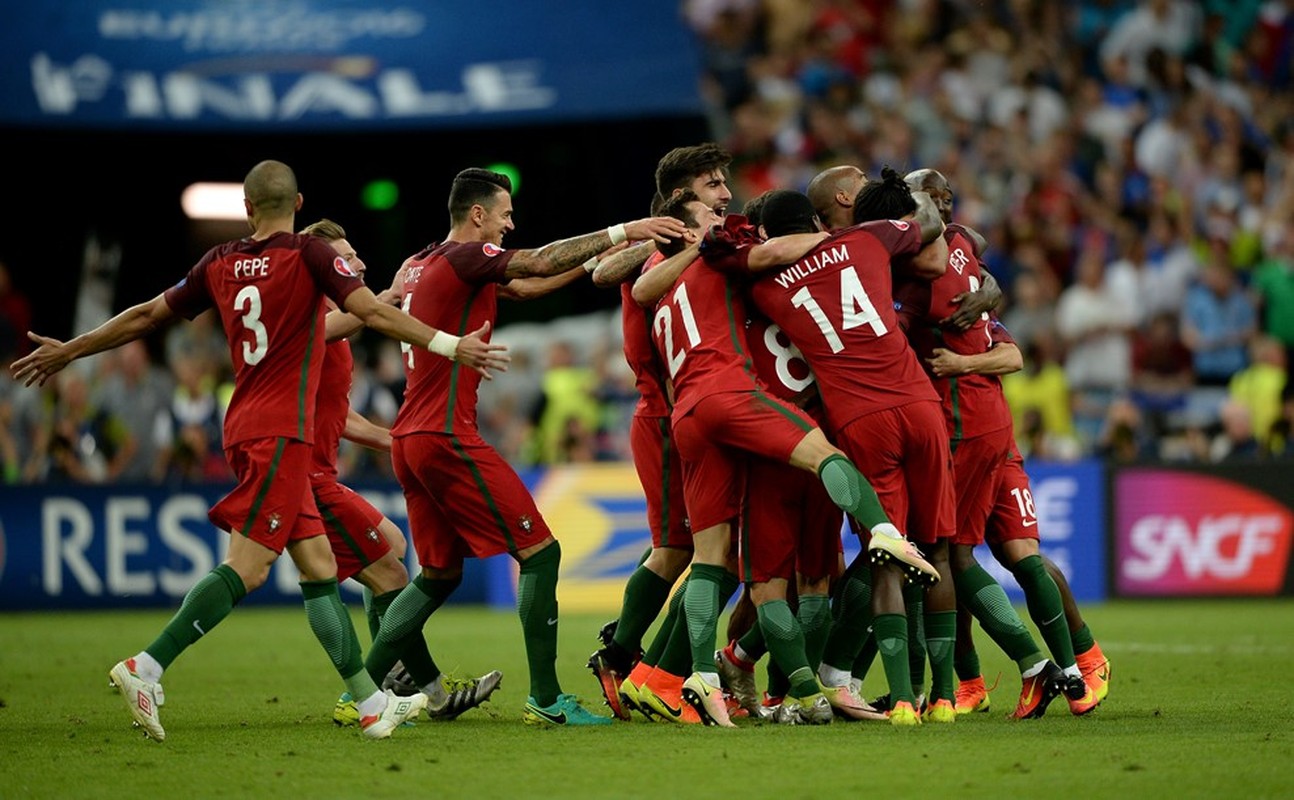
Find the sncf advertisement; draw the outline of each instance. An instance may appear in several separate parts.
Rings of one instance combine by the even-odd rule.
[[[1287,470],[1273,469],[1271,465],[1218,465],[1199,470],[1148,468],[1122,468],[1113,474],[1113,533],[1116,556],[1115,587],[1119,596],[1262,596],[1292,593],[1289,560],[1294,517],[1294,489]]]

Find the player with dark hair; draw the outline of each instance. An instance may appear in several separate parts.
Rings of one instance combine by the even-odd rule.
[[[1021,699],[1012,715],[1017,718],[1041,717],[1051,699],[1063,692],[1074,715],[1093,711],[1108,691],[1108,663],[1088,633],[1085,664],[1078,663],[1065,609],[1077,605],[1066,599],[1042,559],[1030,486],[1015,445],[1012,418],[998,376],[1022,368],[1022,358],[1010,335],[985,311],[966,328],[953,319],[965,300],[980,289],[984,273],[976,256],[984,250],[983,237],[951,221],[953,192],[946,177],[934,169],[910,172],[904,179],[913,190],[929,191],[948,226],[949,270],[932,284],[909,284],[902,298],[904,318],[910,321],[909,336],[942,396],[951,439],[958,487],[959,527],[950,555],[960,604],[1022,669]],[[977,563],[972,550],[988,536],[993,536],[994,554],[1013,573],[1024,592],[1030,615],[1046,642],[1055,663],[1047,662],[998,583]],[[959,678],[957,711],[988,710],[989,700],[969,630],[969,616],[963,612],[956,656]]]
[[[285,546],[301,573],[301,584],[309,625],[358,704],[363,736],[382,739],[424,707],[427,696],[398,697],[380,690],[365,670],[352,621],[338,594],[335,563],[308,482],[323,350],[325,295],[377,331],[471,367],[477,376],[507,365],[501,347],[483,342],[480,329],[459,338],[427,326],[377,299],[333,248],[319,238],[294,233],[294,218],[303,203],[294,172],[281,161],[261,161],[244,178],[244,204],[252,235],[211,248],[178,284],[149,301],[131,307],[91,331],[65,342],[29,333],[39,348],[10,366],[16,379],[39,385],[72,361],[141,338],[179,315],[190,319],[214,306],[221,318],[235,371],[235,389],[225,417],[223,445],[239,484],[208,512],[213,525],[231,534],[227,558],[189,591],[181,607],[150,646],[111,667],[110,680],[118,688],[136,724],[157,742],[166,738],[158,713],[163,697],[161,675],[178,656],[228,616],[247,593],[263,585]]]
[[[406,545],[404,532],[360,495],[339,481],[337,462],[338,446],[342,438],[374,449],[391,451],[390,430],[372,423],[350,407],[349,396],[354,365],[348,337],[360,329],[362,322],[326,299],[329,311],[325,319],[325,351],[316,411],[315,438],[309,482],[337,563],[339,584],[352,577],[363,586],[365,610],[372,638],[376,640],[382,615],[410,579],[403,561]],[[494,670],[478,679],[458,680],[442,675],[432,659],[420,631],[410,640],[399,667],[383,680],[383,687],[410,693],[420,691],[428,697],[426,712],[433,719],[451,719],[487,700],[501,680],[501,673]],[[301,231],[328,241],[359,277],[364,278],[366,265],[348,240],[345,230],[332,220],[321,219]],[[360,721],[356,702],[345,692],[334,706],[333,721],[340,725],[354,725]],[[397,275],[396,285],[378,294],[379,301],[399,304],[401,275]]]
[[[666,377],[651,341],[650,313],[632,300],[632,280],[664,259],[650,240],[603,259],[594,265],[593,280],[599,287],[620,286],[624,357],[633,372],[640,397],[630,427],[630,446],[644,492],[652,538],[651,549],[626,582],[620,614],[598,633],[603,645],[588,661],[609,707],[618,718],[628,719],[631,708],[643,708],[638,689],[655,673],[655,699],[665,703],[651,703],[665,719],[682,720],[687,705],[667,698],[681,691],[683,678],[668,670],[655,670],[667,650],[682,656],[688,651],[684,629],[674,633],[679,616],[673,603],[648,653],[642,654],[642,638],[669,598],[669,593],[692,559],[692,541],[683,498],[681,470],[669,427],[670,401],[665,391]],[[657,163],[657,190],[650,209],[655,216],[667,200],[686,193],[711,208],[716,222],[731,199],[724,172],[732,156],[716,144],[707,144],[672,149]]]
[[[478,433],[476,417],[478,377],[452,366],[429,362],[412,350],[405,353],[406,394],[392,429],[394,470],[405,494],[413,540],[423,570],[389,607],[365,666],[373,676],[385,676],[415,634],[461,583],[464,558],[508,553],[519,563],[518,604],[530,673],[530,691],[523,715],[526,723],[544,725],[608,725],[612,720],[586,711],[574,695],[562,692],[556,670],[558,608],[556,590],[561,549],[517,473]],[[448,202],[451,229],[443,242],[428,245],[404,264],[404,307],[416,318],[463,330],[494,324],[498,296],[520,299],[541,296],[586,275],[583,265],[592,257],[628,240],[665,239],[684,230],[676,219],[657,217],[613,225],[607,229],[550,243],[542,248],[507,251],[502,246],[504,236],[513,229],[511,183],[503,174],[476,168],[463,170],[455,177]]]
[[[814,371],[833,438],[875,487],[889,518],[906,524],[909,535],[927,547],[939,576],[947,572],[945,540],[952,534],[952,491],[947,445],[936,395],[903,337],[897,334],[891,296],[890,263],[895,259],[924,274],[938,275],[946,267],[946,248],[940,235],[943,226],[930,199],[923,195],[916,219],[906,221],[918,207],[911,195],[890,221],[868,223],[835,232],[799,259],[768,259],[761,251],[782,236],[816,230],[820,223],[809,199],[800,193],[779,190],[766,201],[761,218],[770,242],[726,253],[719,248],[705,256],[726,270],[769,272],[749,288],[755,305],[786,332]],[[883,661],[896,703],[889,719],[893,725],[919,724],[907,663],[907,630],[902,591],[903,573],[872,552],[874,629],[883,645]],[[952,718],[952,649],[955,604],[950,586],[939,580],[931,590],[931,608],[947,616],[947,675],[942,688]],[[885,200],[870,182],[859,194],[854,210]]]
[[[926,580],[937,581],[939,576],[883,514],[872,490],[850,461],[801,410],[769,395],[750,369],[744,331],[745,316],[740,287],[697,257],[702,228],[692,225],[684,239],[692,243],[635,283],[633,297],[642,304],[657,304],[652,328],[657,348],[669,371],[674,395],[672,422],[684,469],[684,484],[696,551],[684,603],[695,672],[684,682],[683,695],[708,725],[731,726],[714,659],[716,624],[721,609],[739,583],[729,566],[732,522],[740,512],[747,460],[741,452],[755,454],[815,473],[836,505],[851,514],[873,532],[869,550],[895,560]],[[820,719],[826,705],[811,671],[791,676],[804,720]],[[770,258],[793,258],[824,238],[819,233],[767,245],[764,251]]]

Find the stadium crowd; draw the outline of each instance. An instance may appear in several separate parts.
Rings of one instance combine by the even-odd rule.
[[[700,44],[704,95],[713,138],[731,152],[732,211],[769,188],[804,189],[814,175],[835,164],[855,164],[874,177],[883,165],[938,168],[957,189],[957,219],[983,233],[990,245],[982,260],[1005,292],[1001,318],[1025,353],[1025,369],[1004,379],[1022,453],[1037,458],[1162,459],[1184,461],[1292,457],[1287,438],[1294,409],[1285,377],[1294,342],[1294,5],[1284,0],[1085,0],[1064,4],[1029,0],[686,0],[682,9]],[[232,374],[220,327],[207,320],[87,361],[37,392],[15,392],[6,371],[0,379],[0,478],[8,483],[229,480],[218,436]],[[528,464],[629,459],[628,426],[637,393],[620,352],[619,318],[615,311],[501,328],[495,338],[512,348],[512,369],[481,390],[481,432],[510,462]],[[392,423],[405,381],[397,345],[365,339],[357,345],[352,407],[381,425]],[[27,353],[31,310],[0,263],[0,360]],[[340,457],[343,475],[391,476],[389,458],[347,443]]]

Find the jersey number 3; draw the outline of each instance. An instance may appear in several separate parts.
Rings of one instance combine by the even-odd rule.
[[[262,304],[259,289],[256,285],[248,285],[240,290],[234,299],[234,310],[242,313],[241,322],[245,331],[252,333],[252,341],[243,340],[242,345],[243,360],[246,365],[251,366],[258,364],[266,355],[268,348],[268,333],[261,321]]]

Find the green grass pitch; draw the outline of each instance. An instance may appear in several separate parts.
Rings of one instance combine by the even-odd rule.
[[[241,608],[180,659],[165,676],[167,742],[153,743],[134,730],[119,697],[107,684],[107,668],[147,644],[169,617],[168,611],[9,613],[0,616],[0,798],[348,798],[352,797],[513,798],[839,798],[864,796],[939,798],[1273,798],[1294,796],[1294,697],[1287,681],[1294,660],[1294,600],[1110,602],[1084,610],[1114,669],[1110,697],[1093,715],[1075,719],[1059,699],[1042,720],[1007,720],[1020,688],[1017,670],[981,633],[977,638],[988,681],[1001,672],[990,713],[961,717],[955,725],[899,730],[879,723],[840,723],[808,729],[749,723],[734,731],[636,721],[593,730],[532,729],[520,722],[528,686],[518,618],[511,612],[451,607],[435,615],[426,634],[442,669],[471,675],[502,668],[505,680],[491,703],[452,722],[401,728],[387,741],[369,742],[330,723],[333,702],[342,687],[297,608]],[[610,616],[566,615],[561,618],[560,674],[565,690],[580,694],[591,708],[607,713],[584,661],[595,646],[595,631]],[[866,696],[884,692],[879,666],[867,677]],[[366,643],[362,615],[355,610],[356,625]]]

